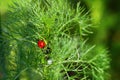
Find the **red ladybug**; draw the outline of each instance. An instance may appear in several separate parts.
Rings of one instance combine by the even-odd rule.
[[[45,41],[41,40],[38,40],[38,44],[37,42],[39,48],[44,48],[46,45]]]

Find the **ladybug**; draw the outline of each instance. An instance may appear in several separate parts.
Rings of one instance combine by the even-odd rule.
[[[51,49],[48,45],[47,46],[44,40],[38,40],[38,42],[37,43],[39,48],[41,48],[44,54],[50,54],[52,50]]]
[[[39,48],[43,48],[47,45],[46,44],[44,40],[38,40],[38,44],[37,42]]]

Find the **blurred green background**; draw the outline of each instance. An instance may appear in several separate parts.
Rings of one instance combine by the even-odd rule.
[[[75,3],[79,1],[81,1],[81,5],[85,7],[87,9],[85,10],[90,10],[90,13],[92,20],[93,25],[94,23],[93,30],[94,33],[89,35],[90,39],[89,38],[90,43],[95,43],[100,45],[106,47],[109,52],[108,54],[110,55],[111,59],[111,69],[110,71],[112,76],[112,80],[120,80],[120,0],[69,0],[72,1]],[[0,19],[0,23],[2,19],[5,19],[5,14],[7,11],[9,7],[8,5],[12,5],[12,0],[0,0],[0,15],[1,13]],[[1,24],[0,26],[0,36],[1,34]],[[0,73],[0,78],[2,75],[0,71]],[[0,50],[2,50],[2,46],[0,46],[1,49]]]

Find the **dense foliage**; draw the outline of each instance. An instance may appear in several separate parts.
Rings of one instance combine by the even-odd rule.
[[[5,68],[5,75],[4,79],[9,80],[20,80],[24,79],[31,80],[106,80],[108,76],[107,71],[109,67],[109,59],[106,53],[108,52],[103,48],[103,47],[95,45],[91,45],[87,43],[87,39],[83,37],[88,35],[86,34],[92,33],[90,29],[92,25],[88,12],[86,12],[84,8],[80,6],[80,3],[77,3],[77,5],[73,7],[72,3],[69,2],[71,1],[63,0],[18,0],[20,1],[15,1],[14,4],[9,10],[7,14],[7,19],[3,21],[2,22],[2,34],[1,38],[3,47],[5,47],[3,51],[1,51],[5,58],[4,57],[5,62],[3,64]],[[44,49],[42,49],[37,46],[37,41],[39,40],[43,40],[45,41],[47,45]],[[46,52],[49,47],[50,51]],[[3,56],[2,54],[1,57]]]

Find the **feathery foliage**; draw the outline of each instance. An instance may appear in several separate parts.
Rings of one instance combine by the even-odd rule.
[[[73,7],[72,3],[69,2],[71,1],[65,0],[16,0],[9,10],[7,14],[7,19],[4,21],[2,21],[2,39],[4,39],[3,43],[7,50],[4,50],[7,52],[2,52],[5,54],[6,64],[6,80],[20,80],[24,79],[29,80],[106,80],[107,74],[107,72],[105,72],[109,67],[109,59],[107,55],[107,51],[103,48],[89,45],[83,37],[84,36],[92,32],[89,29],[91,25],[90,17],[89,16],[87,11],[85,14],[85,9],[80,6],[80,3],[77,3],[76,7]],[[44,53],[45,49],[40,49],[37,45],[37,41],[38,39],[43,40],[46,42],[48,47],[50,47],[51,51],[47,54]]]

